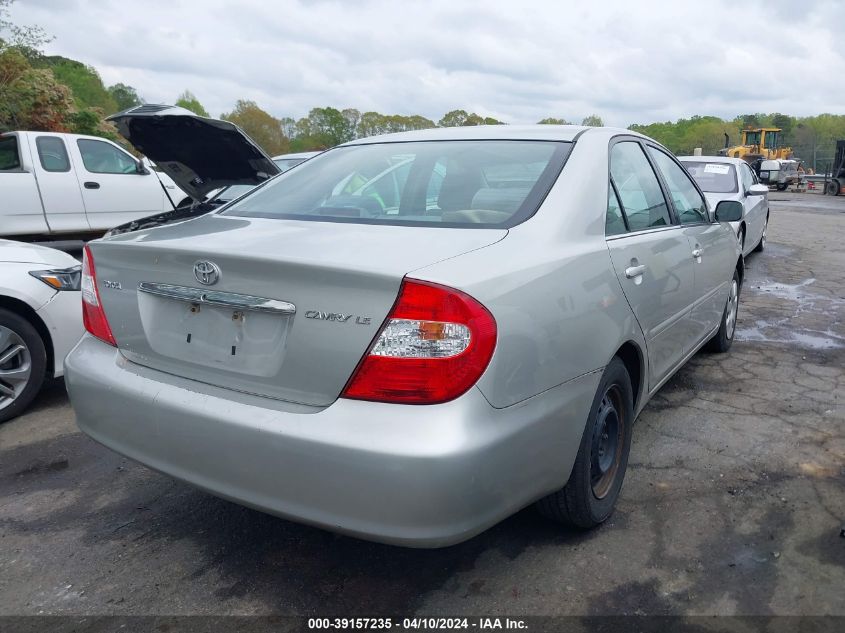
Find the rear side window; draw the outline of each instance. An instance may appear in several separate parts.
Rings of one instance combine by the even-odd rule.
[[[684,224],[700,223],[709,221],[707,213],[706,202],[695,186],[691,179],[677,163],[665,153],[653,147],[649,147],[649,151],[663,177],[673,201],[674,206],[680,222]]]
[[[137,174],[137,164],[135,160],[123,151],[106,142],[86,139],[78,139],[77,143],[86,170],[92,173],[115,174]]]
[[[70,163],[66,148],[62,139],[58,137],[46,136],[40,136],[36,138],[36,147],[41,165],[44,170],[50,172],[66,172],[70,170]]]
[[[18,145],[18,140],[16,136],[0,136],[0,172],[5,171],[19,171],[22,167],[19,154]]]
[[[615,144],[611,151],[611,175],[614,182],[631,231],[645,230],[670,225],[671,221],[668,208],[657,178],[645,154],[637,142],[627,141]]]
[[[336,148],[308,161],[290,172],[257,189],[224,211],[224,215],[358,223],[483,228],[505,228],[522,222],[535,212],[559,173],[572,143],[545,141],[484,140],[480,141],[436,141],[368,144]]]

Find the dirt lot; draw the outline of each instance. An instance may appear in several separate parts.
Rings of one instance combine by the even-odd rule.
[[[418,614],[845,614],[845,539],[839,536],[845,516],[845,198],[774,193],[767,250],[748,258],[736,344],[727,356],[698,355],[667,384],[638,419],[628,475],[617,512],[607,526],[586,534],[563,530],[540,519],[530,508],[465,544],[438,551],[407,550],[363,542],[287,522],[213,498],[128,461],[79,434],[61,382],[49,386],[32,412],[0,427],[0,614],[371,614],[388,611],[399,616]]]

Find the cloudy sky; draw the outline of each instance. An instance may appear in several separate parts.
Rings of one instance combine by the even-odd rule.
[[[421,114],[436,120],[445,112],[458,107],[513,123],[531,123],[549,115],[577,122],[592,112],[602,116],[606,124],[624,126],[702,114],[730,117],[747,112],[782,112],[795,115],[845,112],[845,44],[842,6],[839,0],[748,0],[543,2],[364,0],[201,0],[19,0],[11,9],[15,22],[40,24],[56,38],[46,49],[95,66],[107,84],[122,82],[135,86],[147,102],[172,103],[180,92],[189,88],[214,116],[231,109],[237,99],[251,99],[276,116],[301,117],[313,106],[353,107],[385,113]]]

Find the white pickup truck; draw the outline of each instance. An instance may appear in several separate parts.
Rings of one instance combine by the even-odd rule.
[[[114,143],[102,138],[72,134],[18,131],[0,134],[0,236],[37,236],[102,232],[117,225],[171,209],[192,201],[185,192],[163,173],[157,173]]]

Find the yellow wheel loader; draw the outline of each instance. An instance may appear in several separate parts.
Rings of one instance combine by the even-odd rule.
[[[783,130],[779,128],[758,128],[741,130],[741,145],[729,146],[729,136],[725,133],[725,148],[719,151],[719,155],[743,159],[750,163],[760,160],[791,159],[793,154],[791,147],[779,147]]]

